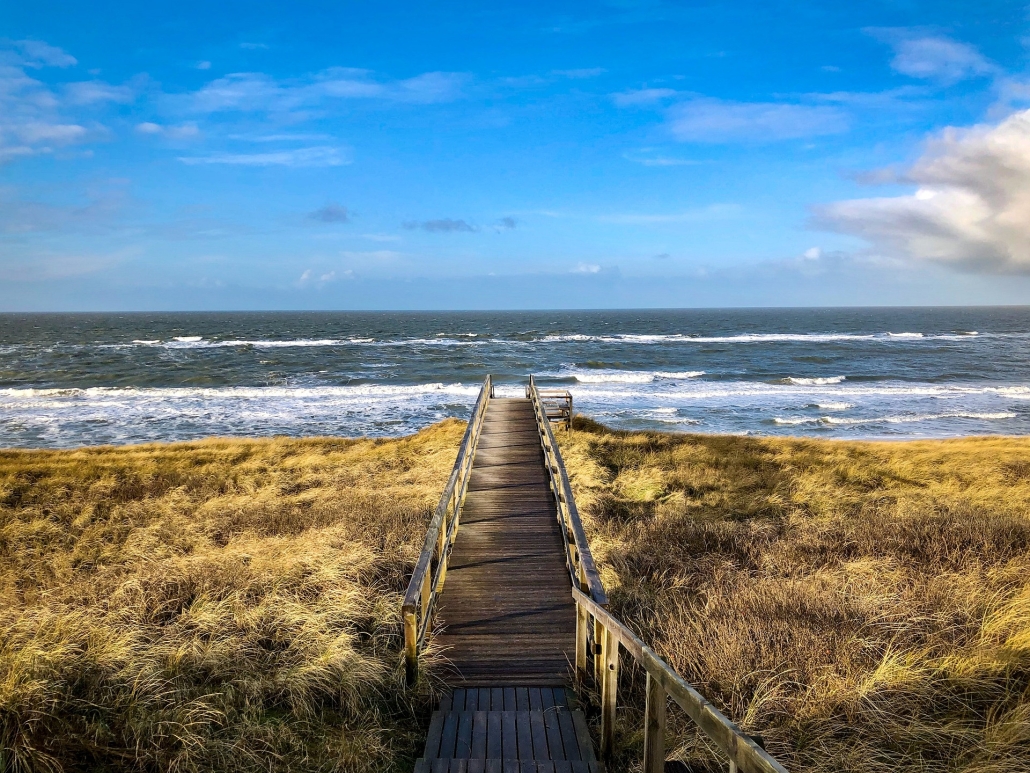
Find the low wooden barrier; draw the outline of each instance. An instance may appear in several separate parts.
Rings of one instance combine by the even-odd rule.
[[[437,599],[444,586],[449,555],[458,530],[462,503],[466,493],[482,425],[488,403],[493,394],[492,378],[488,375],[483,384],[463,438],[449,479],[429,525],[424,548],[417,562],[408,586],[402,608],[405,649],[406,674],[409,684],[414,682],[417,676],[419,654],[431,627]]]
[[[602,664],[600,685],[602,710],[601,755],[611,754],[618,683],[619,647],[623,648],[646,670],[646,689],[644,755],[643,773],[662,773],[665,765],[664,739],[667,701],[669,697],[682,708],[704,734],[728,756],[730,773],[787,773],[786,769],[763,749],[758,740],[747,734],[720,712],[623,624],[589,596],[574,587],[572,593],[581,612],[592,616],[602,630],[603,644],[595,652]]]

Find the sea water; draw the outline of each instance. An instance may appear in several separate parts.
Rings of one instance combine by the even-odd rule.
[[[494,374],[498,396],[522,396],[530,372],[544,385],[570,389],[577,410],[618,429],[856,438],[907,438],[1030,433],[1030,308],[977,308],[373,313],[0,314],[0,446],[36,448],[193,439],[210,436],[394,436],[412,432],[447,417],[467,417],[485,375]]]

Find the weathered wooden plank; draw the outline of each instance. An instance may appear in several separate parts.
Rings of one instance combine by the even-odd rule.
[[[483,711],[476,711],[473,715],[473,728],[471,758],[486,758],[487,725],[487,712]]]
[[[595,756],[585,716],[581,711],[576,710],[572,712],[572,718],[575,729],[577,740],[579,744],[580,757],[585,761],[595,761]]]
[[[552,705],[544,709],[543,714],[548,743],[549,755],[549,759],[556,760],[561,760],[566,759],[557,713],[557,709]],[[551,690],[545,691],[550,694]]]
[[[520,759],[532,759],[534,751],[533,748],[532,731],[529,711],[517,711],[516,714],[517,757]]]
[[[504,687],[504,711],[513,711],[517,710],[516,706],[515,691],[515,687]]]
[[[502,758],[502,733],[501,712],[496,712],[492,711],[487,714],[487,758]]]
[[[450,712],[445,715],[438,757],[445,759],[453,758],[456,745],[458,717],[457,713]]]
[[[543,718],[543,713],[538,710],[531,710],[529,714],[533,746],[533,758],[538,759],[547,759],[549,755],[548,751],[546,730]]]
[[[440,750],[443,727],[446,714],[444,711],[436,711],[432,716],[426,742],[424,757],[428,759],[436,758],[440,757]]]
[[[568,760],[577,760],[581,759],[579,741],[574,723],[573,724],[572,713],[567,707],[556,707],[555,710],[560,730],[563,748],[565,752],[564,758]]]
[[[460,759],[467,759],[471,756],[473,721],[473,713],[465,711],[459,713],[457,736],[455,752],[453,756]]]
[[[472,758],[468,760],[467,773],[485,773],[485,759],[479,758]]]
[[[513,711],[506,710],[502,712],[501,721],[501,732],[502,736],[501,743],[502,758],[509,759],[516,759],[518,755],[516,723],[516,713]]]
[[[529,711],[529,693],[527,687],[515,687],[516,695],[516,709],[521,712],[522,711]]]

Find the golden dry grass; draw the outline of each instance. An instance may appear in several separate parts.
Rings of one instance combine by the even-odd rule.
[[[612,432],[580,417],[571,434],[557,433],[614,611],[732,718],[766,738],[769,750],[795,771],[955,771],[985,773],[1030,770],[1030,439],[984,438],[926,442],[883,443]],[[639,672],[625,676],[631,703],[621,727],[624,762],[640,751]],[[701,771],[711,756],[682,718],[671,725],[675,754]]]
[[[225,441],[63,451],[0,451],[0,771],[367,771],[408,769],[421,746],[421,720],[432,701],[427,688],[411,694],[403,689],[398,617],[401,594],[424,539],[426,522],[449,473],[464,424],[449,420],[409,438],[385,441],[332,439]]]

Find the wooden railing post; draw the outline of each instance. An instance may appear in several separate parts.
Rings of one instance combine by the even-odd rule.
[[[576,673],[577,679],[582,680],[586,675],[587,662],[588,630],[588,616],[587,612],[581,605],[577,604],[576,607],[577,625],[576,632],[576,650],[575,657]]]
[[[611,756],[614,746],[614,726],[618,684],[619,642],[611,631],[604,629],[602,652],[602,658],[604,662],[603,678],[601,684],[601,752],[603,757],[607,758]]]
[[[405,647],[406,682],[410,685],[414,684],[417,678],[418,668],[418,634],[417,617],[413,610],[405,609],[403,613],[403,620]]]
[[[646,699],[643,773],[663,773],[665,764],[665,755],[664,740],[666,721],[666,693],[662,685],[648,673],[646,679]]]

